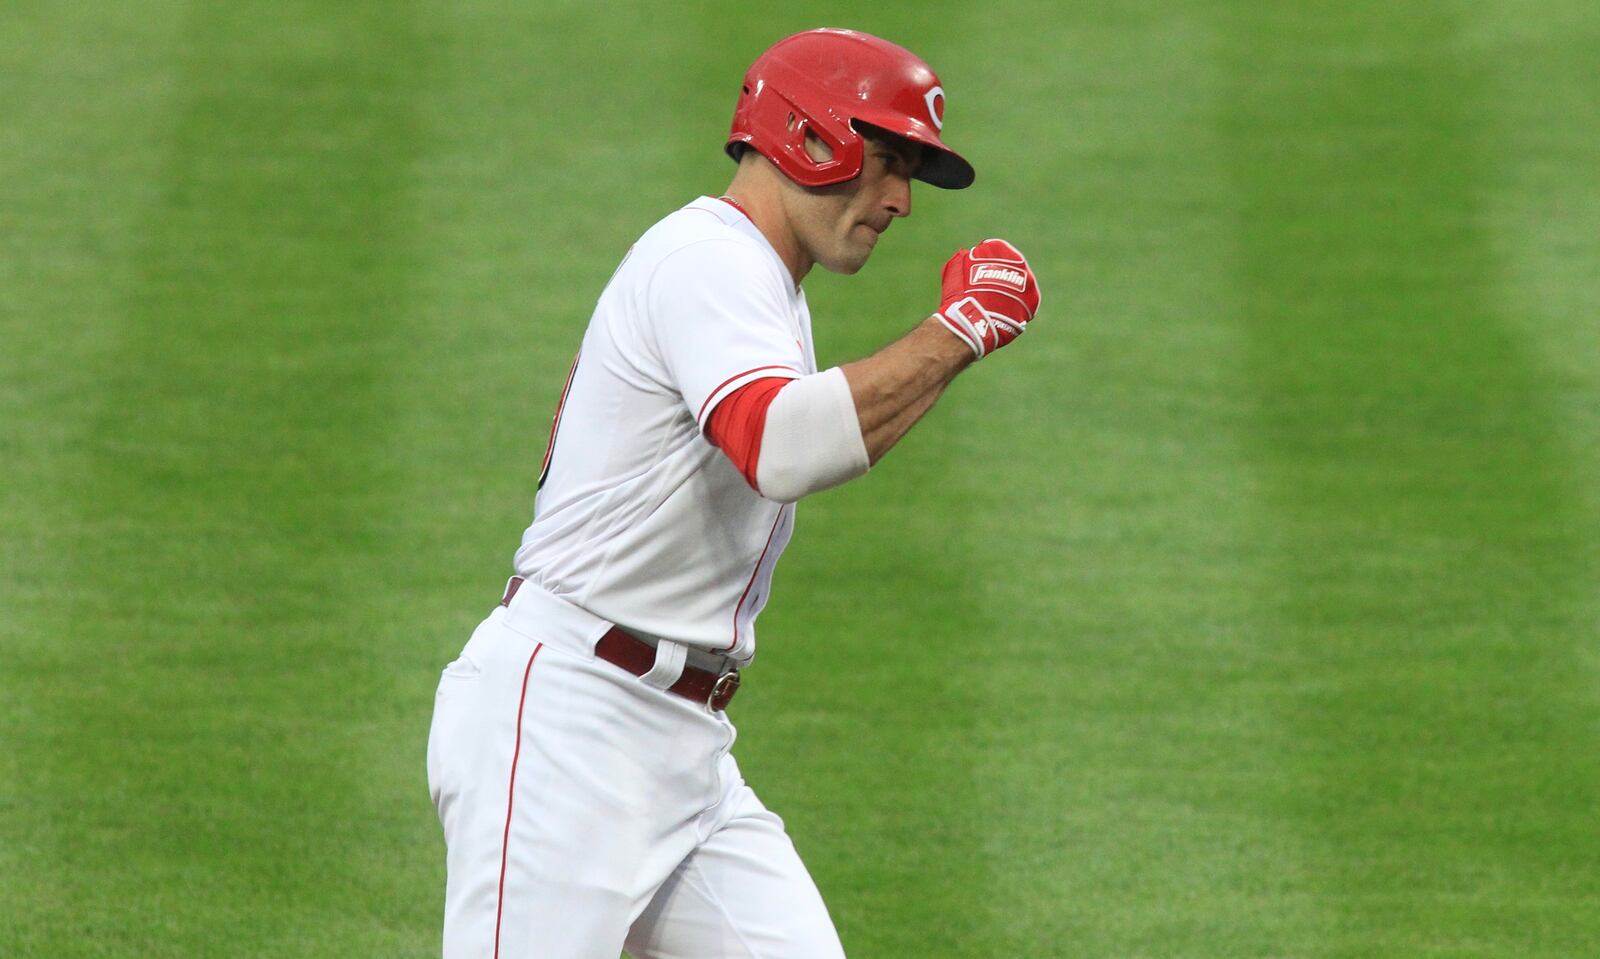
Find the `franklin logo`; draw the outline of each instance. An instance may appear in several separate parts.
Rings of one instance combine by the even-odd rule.
[[[1013,268],[983,264],[973,264],[971,269],[969,283],[974,284],[985,282],[1009,287],[1020,293],[1025,292],[1027,285],[1026,275],[1021,271]]]

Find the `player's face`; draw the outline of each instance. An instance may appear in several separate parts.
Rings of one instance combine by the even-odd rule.
[[[795,235],[810,259],[833,273],[854,274],[866,263],[880,236],[894,218],[908,216],[911,211],[910,180],[920,161],[920,146],[896,137],[876,137],[869,135],[865,138],[862,174],[845,183],[806,191],[808,200],[795,218]]]

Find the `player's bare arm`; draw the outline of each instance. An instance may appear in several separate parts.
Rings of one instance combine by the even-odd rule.
[[[967,344],[952,336],[938,319],[931,316],[903,337],[869,356],[841,367],[849,384],[869,461],[874,465],[931,408],[955,376],[976,360]]]

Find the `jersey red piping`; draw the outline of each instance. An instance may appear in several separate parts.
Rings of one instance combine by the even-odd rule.
[[[740,203],[729,196],[724,195],[716,198],[718,200],[731,206],[747,219],[753,220],[747,211]]]
[[[713,399],[717,398],[719,392],[735,381],[748,375],[766,370],[785,370],[799,375],[797,371],[792,367],[780,364],[771,364],[750,369],[727,378],[709,393],[702,405],[697,416],[697,422],[703,423],[706,412]]]
[[[568,374],[555,412],[552,418],[552,424],[546,452],[542,462],[536,488],[542,488],[548,474],[558,433],[562,413],[564,409],[581,355],[581,347],[575,357]]]
[[[739,617],[745,601],[764,562],[765,557],[769,551],[778,528],[784,518],[784,511],[788,506],[780,507],[779,512],[767,541],[736,608],[733,623],[733,638],[729,645],[718,652],[727,652],[732,650],[737,646],[739,639]]]
[[[507,813],[502,842],[502,858],[498,885],[494,948],[494,958],[499,958],[504,899],[504,890],[508,858],[509,835],[514,805],[516,772],[520,754],[522,719],[531,670],[543,643],[536,645],[528,661],[523,679],[517,714],[515,744],[509,779]]]

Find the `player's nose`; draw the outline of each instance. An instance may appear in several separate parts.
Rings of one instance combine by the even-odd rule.
[[[888,186],[884,201],[884,207],[892,216],[899,217],[909,216],[911,212],[911,192],[910,177],[898,176],[888,177]]]

